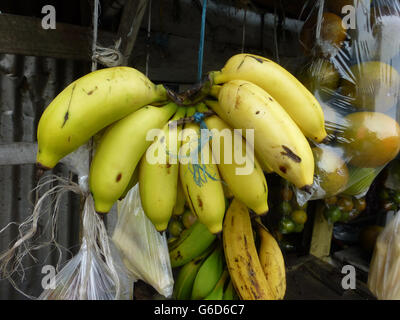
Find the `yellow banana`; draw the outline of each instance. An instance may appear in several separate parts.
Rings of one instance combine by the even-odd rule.
[[[268,189],[265,177],[260,165],[251,150],[246,148],[246,141],[240,135],[234,139],[235,134],[233,130],[222,120],[218,116],[214,115],[204,119],[208,129],[212,131],[212,141],[210,141],[214,157],[216,160],[220,174],[226,184],[234,196],[257,214],[266,214],[268,211]],[[243,161],[237,157],[236,153],[239,153],[244,160],[243,164],[239,164],[237,160]],[[241,148],[233,145],[238,141],[241,143]],[[240,152],[235,152],[235,150],[240,150]],[[228,159],[224,156],[228,154]]]
[[[175,122],[185,116],[185,110],[182,106],[178,110],[172,120],[163,127],[162,133],[152,145],[147,150],[140,161],[139,174],[139,187],[142,205],[145,213],[158,231],[162,231],[166,230],[176,202],[177,196],[179,169],[178,155],[180,144],[179,137],[182,127],[181,125],[177,126]],[[154,158],[149,161],[148,157]]]
[[[173,209],[173,215],[177,216],[181,215],[185,212],[185,208],[186,200],[184,192],[182,187],[182,183],[180,178],[178,174],[178,176],[177,195],[175,205]]]
[[[307,140],[298,127],[278,102],[262,89],[256,85],[250,82],[241,80],[233,80],[223,85],[218,96],[218,102],[212,101],[206,101],[215,112],[232,127],[245,130],[246,129],[253,130],[254,136],[254,146],[256,154],[264,161],[268,163],[275,172],[301,189],[307,189],[313,184],[314,168],[314,160],[311,148]],[[247,141],[249,141],[244,132]]]
[[[138,166],[137,166],[134,171],[132,175],[128,184],[123,193],[120,197],[119,200],[123,200],[127,195],[130,190],[139,182],[139,170]]]
[[[85,143],[94,135],[102,129],[114,122],[121,119],[145,105],[167,100],[166,89],[161,85],[155,85],[144,75],[135,69],[127,67],[116,67],[103,69],[90,73],[78,79],[65,88],[47,107],[40,119],[37,132],[38,147],[37,164],[43,168],[50,169],[56,165],[59,160]]]
[[[268,174],[273,173],[273,169],[271,167],[266,161],[264,158],[258,156],[257,153],[255,153],[256,157],[257,161],[258,160],[261,167],[264,172]]]
[[[223,243],[226,261],[232,282],[241,300],[274,300],[274,295],[265,276],[260,262],[255,244],[249,211],[245,205],[236,199],[233,199],[232,203],[227,211],[223,227]]]
[[[214,83],[217,84],[225,83],[231,80],[247,80],[259,86],[270,94],[287,112],[301,129],[305,136],[317,142],[322,142],[327,136],[324,124],[324,115],[321,106],[318,101],[308,89],[295,77],[289,72],[278,64],[270,60],[260,56],[244,53],[235,55],[228,60],[220,72],[210,73]]]
[[[96,212],[107,213],[124,192],[138,163],[152,141],[146,139],[149,130],[162,128],[165,124],[176,111],[177,105],[172,102],[162,107],[146,106],[120,120],[109,127],[102,137],[92,161],[90,169],[89,182],[90,189],[94,199]]]
[[[274,294],[276,300],[281,300],[284,298],[286,289],[286,275],[284,259],[282,253],[278,244],[275,239],[261,223],[257,223],[257,228],[258,234],[260,238],[259,259],[268,283],[269,283],[270,287]]]
[[[199,221],[206,225],[212,234],[216,234],[222,231],[222,224],[225,211],[225,200],[224,193],[217,166],[212,158],[212,153],[208,141],[204,142],[202,146],[199,145],[200,131],[200,126],[195,123],[187,123],[184,128],[182,138],[183,141],[180,154],[180,177],[187,202],[192,211],[198,217]],[[203,163],[202,159],[208,163]],[[193,161],[197,160],[198,164]]]

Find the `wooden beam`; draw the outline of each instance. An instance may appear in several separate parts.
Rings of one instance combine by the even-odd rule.
[[[36,142],[16,142],[14,143],[4,144],[0,144],[0,166],[7,165],[18,165],[35,164],[36,162],[37,149],[38,147]],[[82,176],[88,175],[88,163],[89,163],[87,147],[84,145],[61,159],[60,162],[66,166],[74,173],[81,177]]]
[[[314,224],[310,248],[310,254],[318,258],[324,259],[330,256],[331,241],[333,233],[333,224],[329,223],[325,218],[323,213],[324,211],[324,205],[318,204],[315,214]]]
[[[33,164],[36,162],[37,144],[35,143],[31,143],[19,142],[21,143],[0,144],[0,165],[14,165]]]
[[[91,60],[91,51],[92,29],[70,24],[60,23],[56,23],[56,29],[43,29],[41,25],[41,19],[33,17],[22,16],[6,14],[0,14],[0,53],[17,54],[32,56],[40,56],[67,59],[80,60]],[[108,32],[103,32],[99,31],[99,43],[103,46],[108,46],[113,45],[116,38],[115,34]]]
[[[142,22],[143,17],[147,7],[149,0],[128,0],[124,6],[120,23],[118,33],[118,38],[121,38],[121,51],[123,56],[123,60],[122,65],[127,65],[133,48],[135,44],[138,33]]]

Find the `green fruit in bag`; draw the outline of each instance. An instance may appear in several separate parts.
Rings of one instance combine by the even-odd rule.
[[[354,196],[365,194],[369,189],[372,183],[381,170],[381,168],[361,168],[349,167],[349,171],[350,175],[346,190],[342,193],[344,194]]]

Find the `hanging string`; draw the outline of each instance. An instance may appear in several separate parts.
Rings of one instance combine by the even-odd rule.
[[[109,48],[98,45],[98,26],[100,7],[99,0],[94,0],[93,17],[93,31],[92,54],[92,61],[91,72],[97,70],[97,64],[99,63],[105,66],[110,67],[114,67],[122,64],[123,58],[122,54],[119,50],[121,43],[121,37],[115,42],[114,47]]]
[[[245,44],[246,28],[247,9],[247,5],[244,10],[243,24],[242,33],[242,44],[241,53],[244,53]]]
[[[278,34],[278,27],[279,19],[277,5],[275,2],[274,7],[274,24],[273,28],[274,32],[274,52],[275,60],[278,64],[280,63],[279,54]]]
[[[200,40],[198,58],[198,64],[197,81],[200,82],[202,77],[203,61],[205,34],[206,13],[207,4],[207,0],[203,0],[202,12],[201,23]]]
[[[150,0],[148,6],[148,18],[147,35],[146,54],[146,58],[145,73],[146,77],[148,77],[149,69],[150,49],[150,45],[151,27],[151,20],[152,4],[152,0]]]
[[[205,114],[201,112],[196,112],[193,116],[194,121],[200,125],[200,129],[203,129],[203,132],[207,132],[206,136],[200,134],[197,150],[196,148],[190,155],[193,160],[189,163],[188,170],[192,175],[195,182],[197,186],[201,187],[203,184],[207,183],[209,179],[216,181],[218,180],[215,176],[210,174],[207,170],[207,167],[203,158],[203,154],[202,149],[203,151],[205,145],[209,143],[212,138],[211,132],[207,127],[204,120],[205,118]],[[200,158],[200,164],[198,160],[198,159]]]

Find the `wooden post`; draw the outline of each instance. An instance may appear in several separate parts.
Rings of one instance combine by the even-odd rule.
[[[324,206],[322,203],[318,203],[316,207],[311,243],[310,248],[310,254],[314,256],[323,260],[326,260],[330,255],[331,242],[333,231],[333,224],[330,224],[325,218],[323,213],[324,211]]]
[[[145,12],[148,4],[149,0],[134,0],[130,1],[127,1],[125,5],[123,10],[118,32],[118,36],[121,40],[121,51],[123,56],[123,60],[122,65],[128,65],[129,59],[137,37],[142,21]]]

